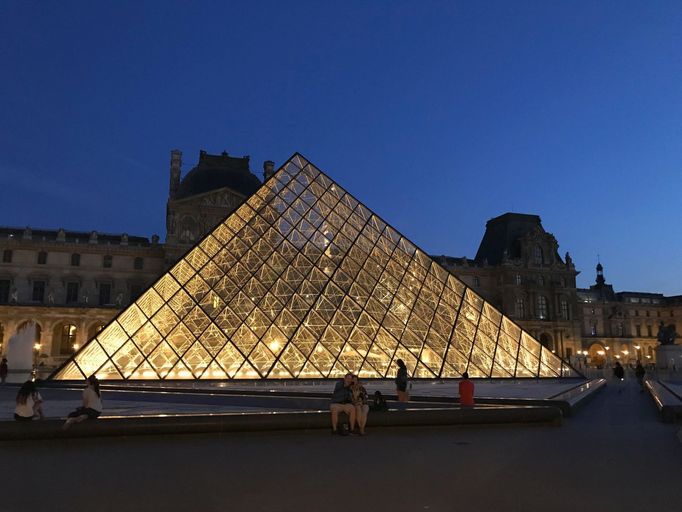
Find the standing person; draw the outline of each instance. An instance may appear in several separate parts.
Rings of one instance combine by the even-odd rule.
[[[613,370],[614,377],[617,379],[618,393],[622,393],[622,381],[623,383],[625,373],[623,368],[619,361],[616,361],[615,366]]]
[[[349,426],[351,433],[355,427],[355,420],[356,410],[352,403],[351,387],[352,383],[352,374],[348,373],[345,377],[337,382],[334,388],[330,405],[332,429],[332,434],[337,434],[338,420],[338,416],[340,412],[346,413],[349,418]]]
[[[637,379],[637,381],[640,386],[640,392],[644,392],[644,377],[646,373],[646,371],[642,364],[640,360],[638,360],[636,366],[635,371],[635,375]]]
[[[408,379],[407,370],[406,366],[402,359],[397,359],[396,363],[398,367],[397,376],[396,374],[395,380],[396,388],[399,402],[409,402],[409,394],[407,390],[408,383]]]
[[[368,400],[368,396],[366,390],[359,380],[358,376],[354,375],[352,378],[351,390],[353,406],[355,407],[357,424],[359,429],[360,436],[365,436],[365,427],[367,422],[369,409]]]
[[[459,383],[459,387],[460,405],[465,406],[474,406],[474,384],[469,378],[468,372],[463,372],[462,379]]]
[[[93,375],[86,379],[86,386],[83,391],[83,406],[79,407],[68,415],[68,419],[63,426],[63,429],[67,429],[74,423],[78,423],[90,419],[96,419],[101,413],[103,409],[99,384],[97,377]]]
[[[42,404],[42,397],[38,392],[34,382],[32,381],[26,381],[19,390],[16,399],[16,403],[14,415],[14,420],[21,422],[29,422],[36,418],[43,419]]]
[[[4,384],[6,380],[6,378],[8,374],[8,364],[7,360],[4,356],[0,362],[0,384]]]

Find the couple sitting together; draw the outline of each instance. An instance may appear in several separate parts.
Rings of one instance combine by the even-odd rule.
[[[338,420],[339,413],[343,412],[347,414],[349,418],[350,433],[354,435],[356,422],[359,430],[359,435],[365,435],[365,430],[369,409],[367,392],[357,376],[350,373],[347,373],[344,378],[336,383],[332,396],[330,407],[332,428],[332,434],[337,434]]]

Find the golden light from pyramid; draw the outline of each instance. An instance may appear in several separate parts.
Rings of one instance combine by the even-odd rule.
[[[76,381],[95,373],[100,379],[196,379],[335,378],[351,371],[365,378],[387,378],[395,375],[395,360],[403,359],[412,378],[453,378],[467,371],[473,377],[556,377],[575,374],[574,370],[441,266],[300,155],[295,155],[251,196],[53,374],[51,378]]]

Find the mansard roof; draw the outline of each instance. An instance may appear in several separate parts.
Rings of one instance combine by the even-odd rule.
[[[177,199],[182,199],[226,187],[244,196],[248,197],[260,187],[261,181],[249,170],[249,156],[233,157],[225,153],[218,155],[211,155],[201,150],[198,164],[182,179],[178,190]]]

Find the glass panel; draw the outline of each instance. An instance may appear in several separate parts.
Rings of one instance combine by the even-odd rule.
[[[393,377],[398,356],[408,364],[410,374],[418,378],[459,377],[466,369],[473,377],[558,376],[563,372],[562,361],[444,269],[307,162],[296,159],[300,167],[290,162],[206,237],[88,344],[57,376],[78,378],[96,371],[106,378],[220,379],[231,378],[303,378],[338,377],[350,369],[365,377]]]
[[[100,345],[95,340],[86,346],[76,355],[75,360],[83,373],[87,377],[94,374],[107,360],[107,355]]]
[[[105,328],[96,338],[100,344],[109,355],[111,355],[117,351],[129,338],[129,337],[116,321],[114,321]]]

